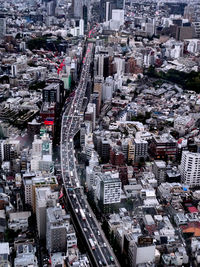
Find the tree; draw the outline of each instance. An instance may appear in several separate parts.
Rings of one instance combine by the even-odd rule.
[[[15,239],[18,235],[20,231],[18,230],[16,233],[14,230],[10,229],[6,229],[4,234],[5,236],[5,242],[13,243]]]
[[[21,34],[19,33],[17,33],[15,37],[15,39],[20,39],[21,38]]]
[[[131,83],[131,81],[128,77],[127,82],[127,84]]]

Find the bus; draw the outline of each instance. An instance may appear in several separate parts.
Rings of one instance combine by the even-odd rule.
[[[88,239],[92,250],[95,250],[95,245],[92,239],[90,238]]]
[[[83,220],[86,220],[85,214],[83,210],[84,209],[80,209],[80,214]]]

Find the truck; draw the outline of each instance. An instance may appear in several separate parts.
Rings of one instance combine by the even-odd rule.
[[[90,238],[88,239],[92,250],[95,250],[95,245],[92,239]]]
[[[85,214],[83,210],[84,209],[80,209],[80,214],[82,218],[82,220],[86,220]]]

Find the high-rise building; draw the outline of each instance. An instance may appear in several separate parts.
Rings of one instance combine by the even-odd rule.
[[[98,76],[103,77],[104,75],[104,55],[102,54],[101,53],[98,57]]]
[[[83,0],[72,0],[72,7],[73,17],[76,18],[82,18],[83,16]]]
[[[118,21],[120,25],[123,25],[124,23],[124,10],[122,9],[113,9],[112,12],[112,20],[114,21]]]
[[[96,117],[96,104],[94,103],[88,103],[86,112],[85,113],[85,120],[91,121],[92,123],[92,128],[95,129]]]
[[[160,184],[162,183],[165,182],[166,174],[166,162],[161,160],[155,160],[153,165],[153,169],[152,169],[156,179],[159,185]]]
[[[144,140],[140,139],[134,139],[134,160],[135,162],[139,162],[142,159],[146,159],[148,155],[148,142]]]
[[[185,184],[190,186],[191,187],[199,186],[200,184],[200,153],[194,153],[187,151],[183,151],[182,153],[182,157],[181,162],[180,169],[182,181]]]
[[[2,17],[0,19],[0,39],[3,38],[6,33],[6,18]]]
[[[48,207],[52,207],[56,206],[57,198],[58,200],[58,192],[52,192],[50,187],[41,187],[35,189],[36,203],[36,214],[37,226],[39,238],[44,239],[46,235],[46,210]]]
[[[60,86],[57,82],[57,84],[55,83],[51,83],[53,84],[50,84],[43,89],[43,102],[55,102],[60,103],[61,101],[60,96],[61,98],[60,91]]]
[[[87,5],[83,5],[83,13],[84,27],[84,31],[88,30],[87,29],[88,17],[88,9]]]
[[[112,77],[107,77],[103,85],[103,92],[102,96],[103,102],[106,101],[111,101],[112,99],[113,94],[114,90],[114,81]]]
[[[102,84],[104,79],[102,78],[104,77],[99,77],[97,76],[94,81],[94,90],[93,88],[94,93],[98,93],[98,104],[96,106],[96,113],[97,117],[99,116],[101,108],[102,94]]]
[[[115,9],[124,9],[125,5],[125,0],[102,0],[100,1],[101,11],[101,21],[104,22],[102,21],[107,21],[111,19],[112,17],[112,10]]]
[[[110,173],[101,174],[98,176],[97,181],[97,187],[96,192],[97,198],[100,202],[100,203],[104,205],[109,204],[113,204],[120,203],[121,199],[121,182],[119,178],[119,173],[114,174]]]
[[[5,141],[4,140],[0,140],[0,164],[4,159],[4,143]]]
[[[91,157],[89,161],[89,166],[86,167],[86,180],[87,186],[90,190],[92,187],[92,186],[96,185],[96,177],[97,173],[100,173],[101,172],[101,168],[99,167],[99,163],[97,155],[97,153],[93,151]]]
[[[40,132],[41,123],[36,121],[35,118],[32,122],[28,122],[27,131],[29,137],[32,142],[34,138],[34,135],[38,135]]]
[[[56,0],[52,0],[54,1],[47,2],[47,15],[50,16],[54,16],[55,15],[56,3],[57,5]]]
[[[65,211],[60,206],[58,207],[49,208],[47,209],[46,228],[46,246],[49,253],[58,252],[66,252],[67,240],[67,227],[66,223],[67,221],[67,217]]]
[[[100,153],[103,162],[105,162],[105,163],[109,161],[110,155],[110,144],[109,140],[105,139],[101,140],[101,155]]]

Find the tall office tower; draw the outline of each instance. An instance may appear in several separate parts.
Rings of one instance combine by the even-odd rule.
[[[56,204],[58,197],[58,192],[52,192],[50,187],[41,187],[35,189],[36,201],[36,215],[38,234],[40,239],[44,239],[46,235],[46,211],[47,207],[54,207]]]
[[[67,217],[64,210],[60,207],[55,207],[53,208],[48,208],[47,211],[46,216],[47,214],[46,221],[46,247],[49,253],[49,254],[55,252],[66,252],[67,238]]]
[[[107,21],[111,19],[112,17],[112,10],[117,9],[124,9],[125,5],[125,1],[123,0],[102,0],[100,1],[101,11],[101,21],[104,22],[102,21]]]
[[[103,77],[104,75],[104,55],[102,54],[101,53],[98,57],[98,76]]]
[[[54,0],[47,3],[47,15],[50,16],[54,16],[55,14],[56,4],[57,6],[56,0]]]
[[[82,18],[83,16],[83,0],[72,0],[72,7],[73,17],[76,18]]]
[[[6,33],[6,18],[2,17],[0,19],[0,39],[3,38]]]
[[[86,7],[87,15],[87,21],[90,21],[91,15],[91,0],[83,0],[83,20],[84,18],[84,5]]]
[[[83,5],[83,13],[84,27],[84,31],[88,30],[87,29],[88,17],[88,9],[87,5]]]
[[[187,151],[183,151],[182,153],[182,157],[181,162],[180,169],[182,181],[183,183],[188,185],[191,187],[199,186],[200,184],[200,153],[194,153]]]

